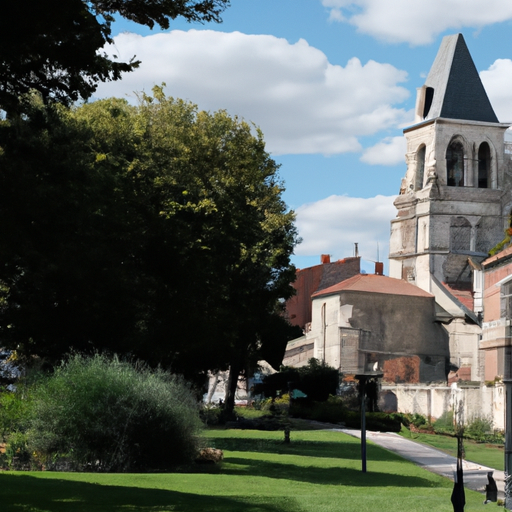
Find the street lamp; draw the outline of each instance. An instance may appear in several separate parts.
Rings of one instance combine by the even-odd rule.
[[[510,477],[512,470],[512,380],[510,375],[503,379],[505,386],[505,462],[505,508],[512,511],[512,483]],[[507,353],[508,364],[511,364],[510,357],[510,353]],[[509,352],[509,347],[507,347],[507,352]]]
[[[383,377],[383,373],[378,371],[368,371],[366,372],[362,372],[354,376],[359,381],[359,385],[361,400],[361,449],[362,471],[364,473],[366,473],[366,409],[365,405],[366,397],[366,384],[368,380],[373,379],[378,379]]]

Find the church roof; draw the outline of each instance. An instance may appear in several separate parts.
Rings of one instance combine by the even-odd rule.
[[[437,55],[425,83],[426,90],[426,102],[424,114],[424,119],[428,120],[440,117],[445,118],[497,123],[499,122],[489,100],[462,34],[457,34],[444,37]]]
[[[352,291],[376,293],[395,295],[425,297],[432,297],[434,296],[418,287],[411,284],[403,280],[376,274],[359,274],[337,284],[317,292],[312,295],[313,298],[345,291]]]

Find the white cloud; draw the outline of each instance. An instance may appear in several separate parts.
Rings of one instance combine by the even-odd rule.
[[[396,137],[387,137],[375,145],[365,150],[360,160],[365,163],[372,165],[379,165],[392,166],[405,162],[406,144],[405,136],[398,136]]]
[[[319,201],[303,205],[296,210],[297,219],[296,224],[303,241],[296,249],[297,256],[310,256],[324,254],[333,254],[340,258],[353,255],[355,242],[359,243],[359,250],[362,257],[371,260],[376,260],[378,243],[381,261],[387,259],[389,248],[390,220],[397,216],[393,202],[396,196],[379,196],[368,198],[358,198],[334,195]]]
[[[237,32],[227,33],[208,30],[191,30],[187,32],[177,30],[145,37],[128,33],[115,37],[115,46],[106,50],[124,60],[136,55],[142,62],[140,68],[131,73],[125,74],[122,81],[100,84],[95,97],[120,96],[143,90],[149,92],[154,85],[166,82],[166,93],[197,103],[201,109],[214,110],[224,109],[256,124],[263,130],[269,151],[275,154],[298,154],[313,153],[332,154],[361,150],[358,137],[373,134],[384,129],[397,127],[407,116],[407,111],[394,106],[408,98],[409,92],[399,84],[407,79],[407,73],[390,65],[370,61],[363,65],[357,58],[352,58],[345,67],[329,63],[326,55],[303,40],[291,44],[285,40],[269,35],[248,35]]]
[[[512,122],[512,60],[508,59],[498,59],[491,65],[489,69],[481,72],[480,75],[482,81],[498,119],[502,122]]]
[[[465,27],[479,28],[495,23],[512,19],[512,2],[508,0],[486,0],[485,4],[480,0],[326,0],[322,0],[322,4],[330,10],[330,20],[345,22],[355,25],[359,31],[385,41],[398,43],[405,42],[415,45],[427,44],[432,42],[437,35],[449,29],[456,30]]]

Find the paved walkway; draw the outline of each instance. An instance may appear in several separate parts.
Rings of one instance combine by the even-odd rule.
[[[454,480],[457,459],[434,448],[412,441],[394,433],[388,433],[367,431],[367,440],[396,453],[430,471]],[[488,482],[487,473],[492,470],[498,489],[498,499],[504,499],[504,472],[468,461],[463,461],[464,483],[466,488],[485,493],[485,486]],[[340,431],[360,439],[361,431],[352,429],[339,428],[331,430]]]

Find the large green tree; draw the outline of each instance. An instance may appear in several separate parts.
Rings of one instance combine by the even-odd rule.
[[[34,106],[26,117],[3,122],[0,132],[0,215],[8,222],[0,224],[0,278],[7,290],[0,313],[1,337],[20,350],[54,359],[73,348],[90,351],[105,349],[141,357],[154,365],[160,364],[191,377],[212,370],[231,368],[233,380],[261,357],[278,366],[287,340],[294,334],[280,314],[280,304],[293,293],[294,268],[289,259],[297,240],[293,212],[288,211],[281,197],[283,188],[275,161],[266,153],[261,131],[224,112],[200,112],[192,104],[166,97],[158,87],[152,97],[143,95],[137,108],[117,99],[104,100],[72,109]]]
[[[135,56],[128,62],[122,62],[108,57],[102,49],[108,43],[112,43],[111,26],[116,17],[122,17],[151,28],[156,24],[165,29],[169,28],[169,20],[182,17],[191,22],[221,21],[220,16],[230,0],[18,0],[13,2],[4,2],[0,19],[0,108],[9,111],[20,109],[20,98],[32,89],[38,90],[45,100],[69,103],[81,98],[87,99],[95,90],[99,82],[120,79],[123,72],[131,71],[139,65]]]

